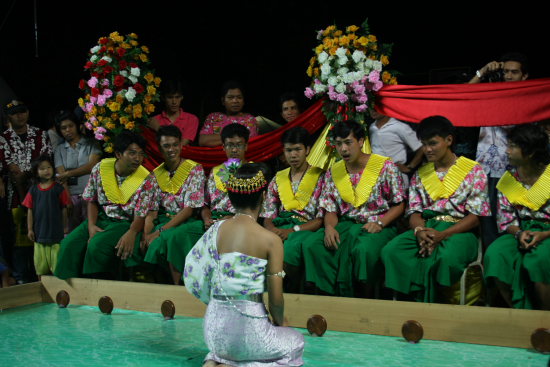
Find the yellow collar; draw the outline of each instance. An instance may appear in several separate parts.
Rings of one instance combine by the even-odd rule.
[[[165,167],[165,163],[163,163],[156,168],[153,172],[155,175],[160,188],[163,192],[167,192],[173,194],[177,194],[187,179],[191,171],[199,163],[187,159],[182,162],[178,167],[173,177],[171,179],[169,171]]]
[[[442,198],[448,198],[453,195],[456,190],[464,180],[466,176],[473,168],[478,163],[465,157],[459,157],[453,166],[449,169],[444,178],[443,181],[440,180],[434,168],[434,163],[432,162],[426,164],[418,170],[419,176],[424,187],[432,200],[436,201]]]
[[[303,210],[307,205],[317,185],[319,178],[323,171],[319,168],[310,166],[307,170],[299,185],[297,192],[295,194],[292,189],[292,183],[290,179],[290,168],[279,171],[276,175],[276,179],[277,187],[280,199],[283,206],[286,211],[299,210]]]
[[[385,163],[389,158],[375,154],[371,154],[362,174],[359,182],[354,188],[352,184],[344,162],[343,160],[335,163],[331,169],[332,178],[342,199],[346,202],[352,204],[356,209],[362,205],[368,200]]]
[[[149,171],[142,166],[139,166],[136,171],[126,178],[123,183],[119,186],[116,177],[115,166],[116,158],[106,158],[101,161],[100,166],[100,174],[103,187],[108,200],[116,204],[126,204],[128,201],[137,190],[149,174]]]
[[[521,205],[533,210],[539,210],[550,198],[550,165],[548,165],[545,170],[530,189],[526,189],[511,173],[507,171],[498,182],[497,189],[504,194],[511,203]]]

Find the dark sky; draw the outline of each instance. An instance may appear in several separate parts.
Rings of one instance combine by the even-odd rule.
[[[550,77],[543,55],[547,54],[548,37],[546,14],[540,9],[523,4],[523,8],[503,3],[491,7],[457,2],[440,2],[445,8],[424,7],[417,5],[406,8],[387,1],[382,5],[341,1],[311,2],[279,0],[227,2],[220,4],[209,2],[168,1],[160,0],[150,3],[105,1],[84,2],[80,1],[4,0],[0,2],[0,74],[18,96],[31,104],[34,122],[43,126],[50,112],[63,107],[74,107],[81,94],[77,87],[79,79],[87,77],[83,70],[89,49],[95,45],[98,38],[116,30],[123,34],[138,33],[140,43],[149,46],[154,69],[161,78],[181,78],[189,88],[183,106],[202,120],[207,113],[220,109],[219,88],[226,79],[240,79],[245,86],[246,112],[278,119],[278,96],[285,91],[294,91],[300,94],[309,82],[305,72],[316,45],[316,31],[334,23],[340,28],[353,24],[359,25],[368,17],[371,30],[381,42],[395,44],[390,66],[401,73],[400,84],[431,84],[457,82],[461,72],[471,73],[507,51],[521,51],[531,59],[531,77]],[[36,52],[34,33],[34,2],[37,6],[38,34],[38,58]]]

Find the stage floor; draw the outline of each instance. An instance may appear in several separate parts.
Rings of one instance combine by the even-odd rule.
[[[204,357],[208,352],[202,335],[202,319],[177,315],[174,320],[164,320],[160,313],[141,312],[115,308],[111,315],[103,315],[97,307],[70,305],[66,309],[60,308],[54,303],[39,303],[2,310],[0,314],[0,366],[148,366],[201,366]],[[345,332],[329,331],[322,337],[310,337],[306,329],[298,329],[305,335],[306,343],[304,358],[305,366],[421,366],[425,367],[448,366],[472,366],[537,367],[547,366],[549,357],[529,349],[503,347],[427,340],[423,340],[418,344],[409,344],[402,338]]]

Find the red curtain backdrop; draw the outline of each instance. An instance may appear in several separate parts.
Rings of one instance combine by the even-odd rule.
[[[376,96],[377,109],[384,114],[405,121],[417,123],[427,117],[434,115],[444,115],[456,126],[468,127],[477,126],[496,126],[535,122],[550,119],[550,78],[516,82],[416,86],[408,85],[385,86]],[[318,101],[295,120],[278,129],[250,140],[246,159],[259,162],[274,158],[282,153],[281,136],[286,130],[296,126],[302,126],[312,133],[325,125],[326,121],[321,109],[322,102]],[[187,146],[182,149],[182,156],[199,162],[208,170],[226,160],[226,156],[221,147],[212,148]],[[149,143],[146,150],[148,157],[143,164],[151,171],[163,161],[155,139],[154,131],[145,128],[143,134]]]

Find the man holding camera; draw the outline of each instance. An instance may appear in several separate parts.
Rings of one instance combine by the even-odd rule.
[[[492,213],[496,213],[497,205],[497,194],[496,185],[506,170],[508,165],[508,159],[506,154],[507,140],[507,132],[512,126],[506,127],[494,126],[492,127],[481,127],[477,148],[476,161],[481,164],[488,177],[488,185],[489,197]],[[476,71],[476,75],[468,83],[493,82],[505,82],[522,81],[528,79],[528,61],[525,55],[517,53],[507,53],[500,58],[500,61],[493,61]],[[483,217],[480,219],[482,228],[482,237],[483,243],[486,249],[497,237],[498,233],[494,215],[489,217]]]

